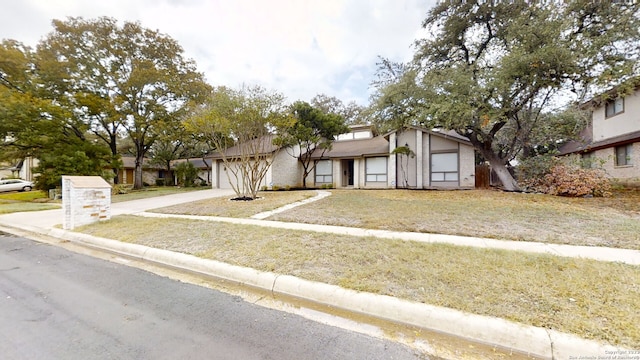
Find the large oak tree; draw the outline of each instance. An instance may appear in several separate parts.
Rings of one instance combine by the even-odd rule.
[[[417,42],[415,57],[398,78],[382,88],[376,101],[389,111],[379,111],[400,123],[417,122],[427,126],[451,129],[468,138],[483,158],[491,164],[507,190],[519,190],[518,184],[506,168],[523,139],[530,138],[530,132],[545,125],[546,115],[564,99],[580,100],[592,90],[621,83],[638,72],[640,3],[574,0],[565,2],[485,1],[442,1],[430,10],[423,24],[430,36]]]
[[[132,141],[135,158],[134,188],[142,188],[142,166],[144,157],[159,136],[159,129],[171,128],[173,123],[181,122],[190,101],[201,101],[210,91],[210,87],[204,82],[203,75],[197,71],[193,60],[185,59],[182,47],[168,35],[144,28],[138,23],[126,22],[120,26],[115,19],[103,17],[93,20],[86,20],[82,18],[70,18],[65,21],[53,20],[54,29],[38,46],[38,62],[46,89],[60,105],[72,110],[73,115],[88,125],[90,130],[110,147],[114,160],[118,158],[117,144],[120,137],[127,136]]]

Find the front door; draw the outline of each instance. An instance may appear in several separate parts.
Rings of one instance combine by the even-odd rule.
[[[352,159],[348,159],[346,160],[342,160],[341,162],[342,176],[342,186],[346,187],[347,186],[353,186],[354,184],[354,160]]]

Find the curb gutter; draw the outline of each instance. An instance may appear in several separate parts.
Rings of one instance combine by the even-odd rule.
[[[200,258],[190,255],[107,239],[60,229],[44,230],[28,226],[14,226],[3,224],[9,233],[12,229],[21,230],[75,242],[88,246],[180,269],[199,273],[239,284],[270,291],[274,297],[289,296],[349,311],[368,315],[395,322],[402,323],[534,356],[549,359],[567,359],[587,355],[598,355],[627,350],[576,337],[577,336],[543,328],[525,325],[498,318],[467,313],[461,311],[404,300],[384,295],[360,292],[322,283],[309,281],[292,276],[276,274]]]

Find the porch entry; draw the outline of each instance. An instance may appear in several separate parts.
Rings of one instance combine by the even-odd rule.
[[[341,168],[342,178],[341,185],[342,187],[353,186],[354,184],[354,159],[346,159],[341,161]]]

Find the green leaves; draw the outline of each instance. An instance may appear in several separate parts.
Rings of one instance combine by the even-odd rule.
[[[440,3],[431,9],[423,24],[431,36],[416,42],[416,54],[411,64],[399,65],[382,61],[382,74],[402,75],[382,77],[391,80],[379,87],[375,97],[377,118],[394,128],[417,123],[454,130],[470,139],[477,151],[495,167],[503,167],[527,148],[531,149],[538,145],[529,143],[535,138],[543,146],[571,134],[552,126],[558,106],[565,105],[571,100],[580,101],[591,92],[619,84],[640,73],[640,2],[596,2],[584,0],[574,0],[567,2],[454,2]],[[503,184],[514,183],[513,179],[504,178]]]

